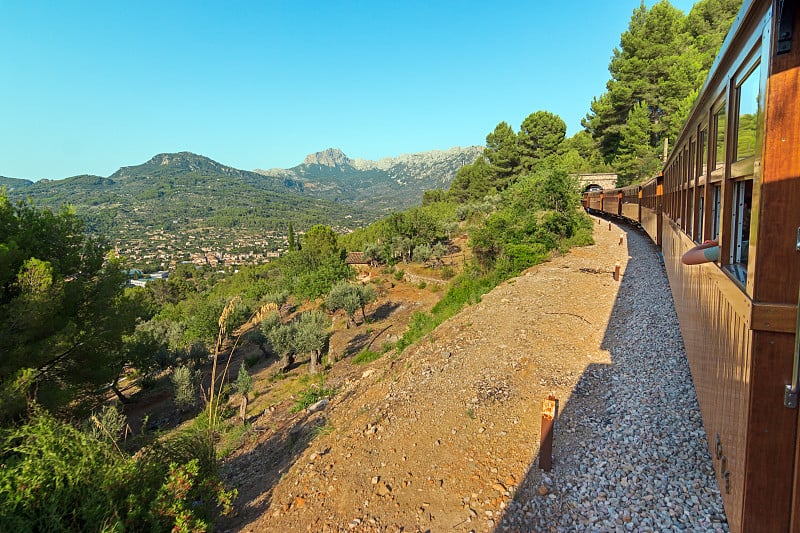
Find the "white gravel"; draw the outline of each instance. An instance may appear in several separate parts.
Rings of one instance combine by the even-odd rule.
[[[714,476],[703,425],[665,271],[657,249],[641,231],[627,230],[630,257],[603,346],[612,354],[612,365],[594,365],[582,376],[566,409],[556,423],[553,469],[541,477],[548,494],[517,494],[497,531],[590,531],[605,532],[628,531],[728,531],[718,484]],[[559,435],[580,436],[567,439],[571,444],[559,444]]]

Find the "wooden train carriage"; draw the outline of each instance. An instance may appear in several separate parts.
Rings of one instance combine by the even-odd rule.
[[[662,220],[663,176],[660,174],[641,185],[640,194],[640,212],[639,221],[643,229],[659,247],[662,243]]]
[[[622,196],[621,189],[612,189],[610,190],[604,190],[602,197],[602,211],[608,214],[618,216],[622,215]]]
[[[639,222],[640,220],[640,193],[641,187],[638,185],[633,185],[620,189],[621,197],[621,215],[629,219]]]
[[[598,211],[602,210],[603,195],[603,191],[591,191],[584,193],[584,207],[590,210]]]
[[[643,187],[643,226],[652,232],[651,210],[657,211],[659,198],[663,199],[662,249],[729,524],[732,531],[800,531],[800,444],[798,440],[797,371],[798,289],[800,285],[800,34],[797,0],[746,0],[665,166],[663,198],[650,182]],[[679,259],[688,249],[708,238],[720,242],[720,259],[714,263],[685,267]]]

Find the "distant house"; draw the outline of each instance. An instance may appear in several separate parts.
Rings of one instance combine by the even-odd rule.
[[[167,279],[170,272],[166,271],[159,271],[149,274],[149,275],[151,279]]]
[[[352,266],[359,272],[364,272],[369,270],[369,262],[363,252],[349,252],[345,259],[345,263]]]
[[[130,285],[133,286],[141,287],[145,287],[148,282],[151,281],[149,278],[143,278],[139,279],[133,279],[129,280]]]

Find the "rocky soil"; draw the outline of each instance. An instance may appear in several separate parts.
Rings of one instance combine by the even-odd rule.
[[[237,531],[728,531],[664,271],[656,249],[640,231],[595,219],[595,245],[572,251],[506,282],[397,357],[389,354],[366,366],[355,366],[325,383],[338,389],[330,401],[313,412],[290,413],[287,405],[270,407],[252,421],[253,439],[226,462],[225,477],[239,488],[238,514],[220,524],[220,530]],[[538,468],[542,402],[550,394],[558,399],[551,472]],[[621,272],[620,282],[612,278],[617,262]]]

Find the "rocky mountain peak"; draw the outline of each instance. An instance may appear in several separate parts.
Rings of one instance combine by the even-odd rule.
[[[338,148],[329,148],[323,151],[310,154],[304,159],[303,164],[310,165],[320,165],[330,167],[352,166],[352,160],[348,157]]]

